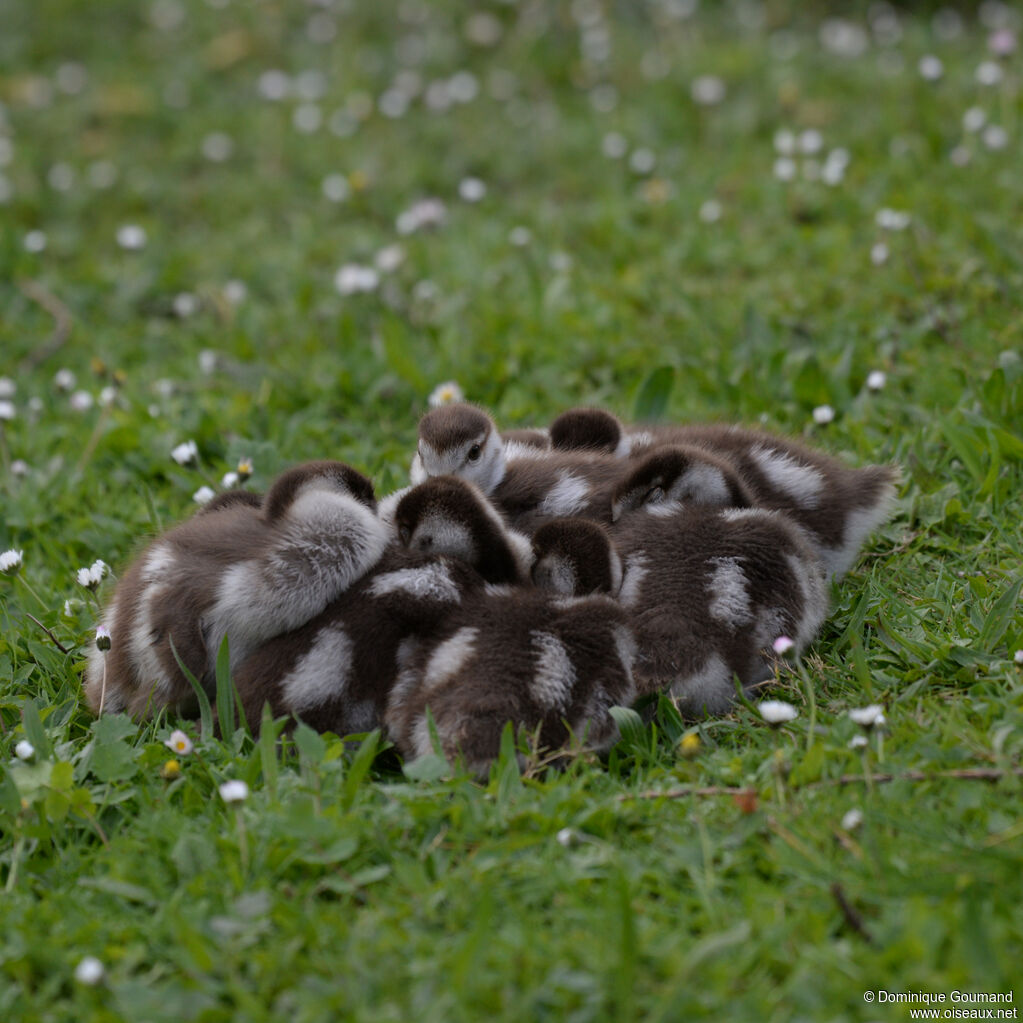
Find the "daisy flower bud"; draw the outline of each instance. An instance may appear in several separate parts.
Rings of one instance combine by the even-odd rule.
[[[691,732],[682,737],[679,743],[679,750],[682,755],[686,757],[691,757],[696,755],[699,751],[701,745],[699,736],[695,732]]]
[[[0,554],[0,572],[6,574],[13,575],[17,573],[23,564],[23,551],[11,549]]]
[[[239,460],[236,470],[239,481],[242,482],[246,481],[253,473],[253,464],[251,459],[246,457]]]
[[[795,647],[795,643],[790,637],[782,635],[776,638],[773,644],[773,649],[776,654],[780,656],[784,656]]]
[[[175,759],[170,759],[164,763],[160,773],[162,778],[166,780],[175,780],[181,776],[181,766],[179,761]]]
[[[212,500],[216,496],[214,490],[206,485],[202,485],[193,495],[193,499],[196,503],[205,504]]]
[[[109,631],[106,627],[101,625],[97,627],[95,641],[97,649],[104,653],[111,648],[111,635]]]
[[[16,744],[14,752],[17,757],[24,761],[30,760],[34,756],[35,750],[34,746],[27,740],[21,740]]]

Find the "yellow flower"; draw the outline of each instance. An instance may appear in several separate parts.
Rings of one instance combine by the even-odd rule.
[[[179,761],[175,759],[171,759],[164,764],[161,770],[161,777],[167,780],[174,780],[181,776],[181,766]]]

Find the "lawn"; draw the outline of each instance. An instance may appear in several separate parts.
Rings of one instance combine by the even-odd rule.
[[[791,2],[283,2],[227,0],[14,0],[0,9],[0,551],[22,551],[22,565],[0,578],[0,1012],[6,1021],[437,1020],[908,1020],[887,993],[944,993],[942,1009],[1011,1008],[953,1001],[953,992],[1011,992],[1023,960],[1023,619],[1023,435],[1023,192],[1018,11],[990,1],[965,14],[932,5],[822,5]],[[381,495],[403,484],[429,392],[450,379],[507,425],[544,424],[569,405],[600,404],[627,418],[758,423],[859,463],[899,462],[905,475],[895,512],[833,592],[833,611],[815,646],[765,693],[798,706],[798,718],[773,730],[751,704],[707,722],[683,722],[666,699],[604,759],[581,754],[560,773],[519,766],[510,740],[487,785],[435,757],[403,765],[383,736],[210,737],[193,722],[91,716],[80,683],[110,576],[93,592],[75,577],[99,558],[120,573],[146,538],[193,512],[195,492],[251,458],[253,490],[303,458],[341,457],[372,476]],[[847,712],[876,703],[886,725],[864,733]],[[165,740],[180,726],[196,744],[174,767]],[[194,439],[199,467],[179,466],[170,451]],[[219,785],[244,780],[248,798],[228,804]]]

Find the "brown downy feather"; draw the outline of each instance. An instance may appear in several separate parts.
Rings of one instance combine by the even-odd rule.
[[[291,715],[318,730],[344,735],[380,727],[390,693],[417,644],[431,639],[463,601],[482,591],[483,581],[468,564],[459,560],[421,554],[393,546],[373,569],[305,626],[264,642],[240,666],[234,676],[249,725],[258,732],[264,704],[268,704],[274,716]]]
[[[528,577],[528,557],[525,540],[514,535],[498,512],[476,486],[456,476],[436,476],[410,489],[399,501],[394,512],[394,525],[401,543],[411,550],[426,554],[443,554],[460,558],[472,565],[487,582],[498,584],[522,582]]]
[[[233,664],[264,639],[306,622],[380,557],[387,543],[387,531],[365,504],[368,481],[340,463],[312,463],[287,472],[272,488],[265,499],[274,516],[272,520],[248,498],[230,495],[153,541],[123,575],[103,617],[112,638],[109,652],[92,656],[86,678],[86,696],[94,711],[123,711],[139,718],[166,706],[190,709],[195,695],[179,667],[174,652],[210,694],[213,690],[215,662],[224,634],[228,635]]]
[[[401,683],[393,689],[386,716],[389,735],[408,760],[434,751],[428,717],[432,718],[445,758],[463,757],[470,770],[483,775],[499,752],[501,735],[507,723],[537,735],[542,750],[559,750],[574,736],[591,748],[606,749],[618,738],[610,707],[630,704],[634,697],[631,664],[635,651],[624,613],[613,601],[599,597],[564,601],[528,590],[488,595],[464,604],[445,621],[444,633],[416,650]]]

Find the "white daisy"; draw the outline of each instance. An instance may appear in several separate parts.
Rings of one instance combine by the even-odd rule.
[[[130,224],[119,228],[116,236],[118,245],[125,250],[134,251],[140,250],[145,247],[147,239],[146,232],[141,226]]]
[[[459,184],[458,189],[460,197],[465,201],[474,203],[480,201],[485,197],[487,191],[485,183],[476,177],[465,177]]]
[[[712,75],[702,75],[693,80],[691,87],[691,96],[696,103],[702,106],[712,106],[721,103],[726,95],[726,84],[720,77]]]
[[[214,490],[207,485],[202,485],[193,495],[193,501],[199,504],[205,504],[212,500],[216,495]]]
[[[102,982],[105,975],[105,968],[100,960],[93,956],[85,956],[77,965],[74,971],[75,980],[86,986],[95,986]]]
[[[19,759],[26,761],[31,759],[35,752],[34,746],[27,740],[21,740],[16,744],[14,752]]]
[[[428,398],[428,404],[432,409],[446,404],[463,402],[465,397],[460,385],[454,381],[447,381],[435,387]]]
[[[848,711],[849,717],[858,725],[866,729],[870,729],[884,725],[886,721],[882,705],[872,704],[862,708],[853,708]]]
[[[861,826],[863,819],[863,815],[861,810],[857,808],[852,808],[843,815],[841,822],[841,827],[846,831],[851,831],[855,830]]]
[[[374,268],[352,263],[341,266],[335,275],[335,287],[341,295],[347,296],[359,293],[366,293],[374,291],[379,285],[379,274]]]
[[[174,730],[164,744],[175,753],[179,755],[186,756],[193,752],[194,745],[190,737],[184,732],[180,730]]]
[[[242,802],[249,797],[249,789],[246,783],[240,780],[230,780],[223,783],[219,786],[219,792],[223,800],[228,803]]]
[[[835,416],[835,411],[830,405],[824,404],[813,409],[812,416],[815,423],[819,425],[825,425],[833,421]]]
[[[198,460],[198,449],[195,440],[188,440],[178,445],[172,449],[171,454],[172,459],[180,465],[185,466],[193,464]]]

